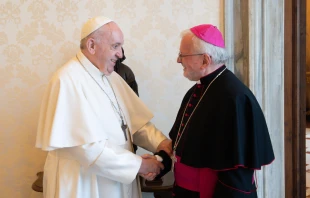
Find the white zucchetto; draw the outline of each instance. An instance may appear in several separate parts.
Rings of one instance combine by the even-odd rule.
[[[83,26],[81,32],[81,40],[86,37],[93,32],[98,29],[102,26],[108,23],[114,21],[106,17],[102,16],[98,16],[93,18],[92,18],[87,21]]]

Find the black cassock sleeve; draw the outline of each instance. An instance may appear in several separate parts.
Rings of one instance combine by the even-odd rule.
[[[158,156],[162,157],[163,161],[162,162],[164,166],[164,169],[156,176],[155,180],[160,179],[162,177],[171,170],[172,163],[172,159],[170,157],[165,151],[161,150],[159,152],[155,153],[154,154],[154,155],[158,155]]]

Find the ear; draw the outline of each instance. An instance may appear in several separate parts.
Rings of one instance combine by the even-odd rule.
[[[209,54],[204,54],[203,59],[203,63],[202,67],[204,68],[211,64],[212,61],[211,56],[207,55]]]
[[[91,55],[95,54],[95,40],[92,38],[88,38],[90,39],[87,39],[86,43],[86,47],[90,54],[93,54]]]

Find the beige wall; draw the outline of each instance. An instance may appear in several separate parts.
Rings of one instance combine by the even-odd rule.
[[[90,17],[98,15],[105,15],[115,20],[124,31],[125,39],[125,53],[127,57],[125,63],[131,66],[136,75],[142,100],[147,104],[155,114],[154,123],[167,134],[172,124],[184,93],[192,83],[182,78],[182,67],[175,62],[178,51],[179,35],[181,30],[200,23],[212,23],[218,26],[223,30],[223,0],[218,1],[194,0],[107,0],[66,0],[62,1],[52,0],[0,0],[0,88],[0,113],[0,191],[1,197],[12,197],[16,198],[29,197],[32,183],[36,178],[35,174],[43,168],[45,153],[34,147],[39,107],[43,92],[52,73],[74,55],[78,49],[80,28],[83,22]]]

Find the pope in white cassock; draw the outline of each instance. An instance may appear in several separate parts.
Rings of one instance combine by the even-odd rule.
[[[161,150],[171,153],[171,143],[150,121],[153,115],[122,78],[117,73],[113,72],[116,61],[122,57],[123,33],[115,22],[105,17],[96,17],[87,21],[82,28],[81,37],[81,50],[68,62],[55,73],[50,81],[42,103],[37,134],[36,147],[49,152],[44,167],[43,193],[45,198],[141,198],[141,192],[137,175],[141,175],[148,179],[153,179],[164,166],[152,155],[139,156],[132,153],[132,143],[153,152]]]

